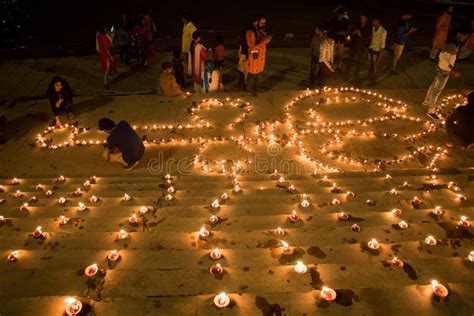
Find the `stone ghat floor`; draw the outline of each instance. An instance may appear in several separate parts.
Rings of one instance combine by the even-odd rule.
[[[240,193],[233,192],[233,178],[229,176],[176,176],[167,185],[162,177],[133,176],[101,177],[87,189],[83,184],[87,178],[67,178],[62,184],[53,178],[23,178],[18,185],[9,184],[10,179],[0,180],[5,192],[1,193],[0,215],[5,219],[0,226],[0,315],[64,315],[66,297],[72,296],[84,304],[82,315],[312,315],[320,314],[395,315],[405,314],[436,315],[469,315],[474,309],[473,288],[474,264],[467,257],[474,250],[473,227],[459,227],[460,217],[474,218],[474,172],[467,170],[455,173],[440,172],[434,180],[426,170],[394,171],[390,180],[384,173],[351,173],[329,174],[326,182],[322,176],[286,176],[283,186],[271,175],[237,175]],[[449,296],[444,301],[433,295],[431,283],[434,278],[450,290]],[[227,292],[232,302],[226,309],[218,309],[212,303],[214,296],[221,292]],[[337,294],[336,300],[330,303],[320,298],[322,286],[333,288]],[[83,270],[95,262],[101,271],[94,277],[88,279]],[[116,248],[122,258],[115,264],[107,260],[108,252]],[[219,276],[210,275],[209,268],[216,263],[223,265],[224,273]],[[295,272],[294,265],[299,260],[307,265],[308,273],[300,275]],[[453,180],[467,199],[462,202],[448,185]],[[222,251],[222,258],[215,262],[208,255],[216,246]],[[292,255],[282,255],[281,240],[286,241],[294,251]],[[55,193],[49,198],[35,187],[40,183]],[[406,263],[402,269],[389,264],[394,255]],[[366,245],[374,237],[381,245],[377,251],[370,250]],[[18,262],[9,262],[6,256],[13,250],[19,250]],[[205,240],[199,238],[199,230],[204,225],[212,234]],[[430,213],[437,205],[447,212],[439,218]],[[141,221],[137,226],[129,225],[128,218],[135,213]],[[32,234],[41,225],[45,240],[35,239]],[[18,209],[33,196],[38,198],[37,203],[29,203],[27,211]],[[428,235],[434,236],[438,244],[430,246],[423,242]],[[176,190],[171,201],[164,199],[171,184]],[[293,224],[288,217],[294,209],[301,219]],[[341,211],[350,213],[352,217],[346,221],[337,220]],[[307,194],[310,207],[301,207],[302,193]],[[60,215],[70,217],[68,225],[58,225]],[[219,217],[219,224],[209,224],[209,218],[213,213]],[[121,228],[130,234],[128,239],[118,240]],[[278,227],[285,229],[285,235],[279,238],[273,232]],[[402,231],[397,224],[403,219],[410,226]],[[423,202],[418,208],[412,204],[415,195]],[[401,217],[393,217],[391,211],[396,208],[402,211]],[[215,210],[210,204],[218,198],[221,207]],[[85,191],[80,197],[72,194],[78,187]],[[78,202],[83,202],[88,209],[78,212]],[[63,207],[57,203],[60,196],[68,199]],[[297,190],[290,194],[286,189],[291,183]],[[350,229],[355,223],[362,229],[359,233]],[[227,201],[220,201],[224,191],[230,196]],[[141,206],[148,207],[148,213],[140,215]],[[346,191],[354,191],[355,197],[347,198]],[[124,194],[131,195],[131,201],[122,201]],[[91,204],[89,198],[94,195],[100,200]],[[337,194],[332,191],[334,182],[340,190]],[[342,204],[334,206],[330,203],[337,198]],[[399,195],[390,195],[391,189],[396,189]],[[22,197],[14,197],[17,189]]]

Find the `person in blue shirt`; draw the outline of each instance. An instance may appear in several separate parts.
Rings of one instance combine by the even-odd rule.
[[[399,75],[396,71],[396,67],[398,62],[402,55],[404,48],[407,43],[410,36],[412,34],[417,30],[409,25],[409,21],[413,18],[413,14],[408,12],[404,12],[399,18],[397,22],[397,27],[395,37],[395,41],[393,47],[393,58],[390,71],[394,75]]]
[[[114,121],[108,118],[103,118],[99,120],[99,129],[109,134],[107,141],[104,145],[104,157],[107,161],[118,162],[122,164],[126,170],[130,170],[137,166],[144,154],[145,148],[141,139],[132,127],[125,121],[121,121],[116,125]]]

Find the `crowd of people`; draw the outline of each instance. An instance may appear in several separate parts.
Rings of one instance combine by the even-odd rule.
[[[346,80],[359,87],[362,81],[360,77],[361,70],[367,71],[368,86],[375,86],[380,73],[382,56],[387,47],[387,32],[381,17],[361,14],[355,24],[350,23],[347,9],[339,5],[330,21],[316,25],[310,44],[309,65],[309,83],[312,88],[326,86],[329,79],[336,73],[341,72]],[[225,51],[223,35],[217,34],[214,45],[209,49],[204,45],[201,33],[186,12],[182,17],[183,28],[180,48],[175,49],[169,59],[161,63],[161,72],[158,78],[156,91],[166,97],[182,96],[191,82],[195,93],[224,91],[222,76]],[[156,33],[156,27],[150,14],[144,11],[134,23],[130,23],[128,15],[124,14],[118,27],[105,25],[101,26],[96,36],[96,48],[99,53],[105,85],[109,85],[111,78],[117,70],[116,54],[120,56],[120,62],[128,63],[135,59],[136,63],[145,64],[154,54],[153,38]],[[435,121],[440,118],[437,112],[437,101],[450,76],[458,77],[462,74],[455,68],[456,60],[467,58],[474,49],[474,19],[471,19],[471,29],[451,28],[452,5],[440,15],[436,22],[430,58],[437,63],[435,77],[427,92],[423,105],[427,107],[427,115]],[[251,24],[239,35],[238,62],[236,66],[239,75],[238,88],[252,95],[258,95],[261,76],[265,68],[267,47],[273,38],[266,30],[267,18],[262,14],[256,14]],[[116,125],[111,119],[103,118],[99,123],[100,130],[110,133],[103,156],[108,160],[119,162],[127,169],[133,169],[143,155],[144,148],[140,138],[127,122],[123,121]],[[447,133],[449,141],[448,146],[465,149],[474,142],[471,131],[474,121],[474,92],[468,96],[468,105],[456,109],[446,122]],[[65,115],[72,119],[72,90],[62,77],[53,77],[47,92],[54,118],[51,125],[62,126],[60,116]],[[394,34],[391,61],[384,71],[397,76],[397,65],[411,36],[416,33],[416,28],[412,26],[413,13],[404,10],[399,16]]]

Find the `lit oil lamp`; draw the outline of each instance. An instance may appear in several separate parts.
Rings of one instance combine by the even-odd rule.
[[[273,178],[278,178],[279,176],[278,170],[275,169],[272,175]]]
[[[227,293],[222,292],[214,297],[214,304],[219,308],[223,308],[227,307],[230,303],[230,299],[228,295],[225,294]]]
[[[391,265],[401,268],[404,266],[404,262],[396,257],[394,257],[390,262]]]
[[[44,232],[42,231],[42,227],[40,226],[38,226],[33,233],[33,237],[36,238],[43,238],[44,236]]]
[[[223,193],[221,196],[221,198],[223,201],[227,201],[225,200],[229,199],[229,197],[227,193]]]
[[[380,245],[376,239],[373,239],[368,242],[368,247],[371,249],[376,250],[380,248]]]
[[[44,190],[44,186],[41,184],[39,184],[34,188],[38,191],[43,191]]]
[[[91,176],[88,181],[89,181],[90,184],[96,184],[97,182],[97,177],[95,176]]]
[[[437,206],[432,210],[432,214],[436,215],[437,216],[442,216],[446,213],[445,212],[441,207],[442,206]]]
[[[420,206],[423,202],[416,196],[415,196],[412,201],[412,205],[415,207],[416,207]]]
[[[144,214],[148,213],[149,209],[148,211],[148,207],[144,206],[141,206],[139,212],[142,214]]]
[[[232,185],[234,185],[234,186],[238,184],[238,182],[237,178],[234,178],[232,181]]]
[[[128,222],[133,225],[137,224],[139,221],[139,219],[136,214],[131,214],[133,215],[128,218]]]
[[[301,204],[300,202],[301,207],[306,208],[310,206],[310,202],[307,200],[305,199],[301,201]]]
[[[291,185],[286,189],[290,192],[295,192],[296,191],[296,187],[293,185]]]
[[[355,224],[351,226],[351,230],[355,232],[360,232],[361,230],[360,226],[356,224]]]
[[[209,219],[209,223],[211,224],[215,224],[219,222],[219,217],[215,215],[211,215]]]
[[[62,197],[61,196],[58,200],[58,204],[61,205],[65,205],[66,203],[66,198]]]
[[[351,217],[351,215],[349,213],[341,212],[338,215],[338,219],[341,220],[345,221],[350,219]]]
[[[67,217],[63,215],[61,216],[60,216],[59,220],[59,224],[62,225],[66,225],[68,223],[70,219]]]
[[[203,226],[202,226],[199,232],[200,239],[201,238],[206,238],[210,236],[210,231],[208,230]]]
[[[169,192],[170,194],[175,192],[175,188],[172,186],[170,186],[167,190],[168,194]]]
[[[217,199],[215,200],[211,203],[212,208],[217,209],[220,207],[219,201]]]
[[[20,190],[16,190],[15,194],[13,195],[17,198],[19,198],[23,196],[23,194]]]
[[[131,199],[131,198],[128,194],[124,194],[123,198],[121,199],[124,201],[130,201]]]
[[[290,247],[285,241],[281,241],[282,245],[282,253],[285,255],[290,255],[294,252],[293,248]]]
[[[97,274],[97,273],[99,270],[97,264],[93,264],[91,265],[90,265],[85,268],[85,272],[86,276],[91,277],[92,277]]]
[[[283,184],[285,181],[284,177],[281,176],[281,178],[280,176],[278,180],[279,184]]]
[[[95,196],[91,196],[93,197],[90,197],[89,201],[92,203],[97,203],[98,202],[98,198]]]
[[[407,229],[408,227],[408,223],[406,223],[406,222],[402,220],[402,221],[399,222],[398,226],[402,229]]]
[[[5,191],[4,187],[1,185],[0,186],[0,193],[4,193]]]
[[[122,228],[119,232],[118,238],[121,240],[127,239],[129,238],[129,234],[123,229]]]
[[[5,219],[4,216],[0,216],[0,224],[1,224],[5,223]]]
[[[277,236],[284,236],[285,234],[285,232],[283,228],[279,227],[278,228],[274,230],[274,234]]]
[[[164,177],[165,180],[171,180],[171,175],[170,174],[166,174]]]
[[[83,192],[80,188],[78,188],[74,191],[73,195],[76,196],[80,196],[84,193]]]
[[[402,186],[403,187],[405,188],[410,187],[410,184],[406,181],[405,181]]]
[[[328,176],[327,175],[323,176],[324,177],[320,180],[323,182],[328,182]]]
[[[459,199],[461,201],[466,201],[467,199],[467,197],[465,195],[461,194],[457,194],[456,197],[457,195],[457,199]]]
[[[351,191],[347,191],[346,193],[346,197],[349,198],[354,198],[355,197],[355,193]]]
[[[81,211],[85,211],[87,208],[84,203],[80,202],[79,202],[78,206],[78,210]]]
[[[87,188],[90,187],[91,184],[89,180],[86,180],[83,185],[83,186]]]
[[[448,289],[437,281],[436,280],[432,280],[431,284],[434,294],[441,298],[443,298],[447,297],[449,293]]]
[[[474,262],[474,251],[471,251],[468,255],[468,260],[472,262]]]
[[[168,193],[165,197],[166,202],[167,201],[169,201],[173,200],[173,195],[169,194]]]
[[[389,191],[390,195],[395,196],[399,195],[399,192],[395,189],[393,189]]]
[[[53,191],[52,190],[48,190],[45,192],[45,196],[48,197],[52,196],[53,195]]]
[[[33,196],[29,198],[29,202],[32,203],[36,203],[38,200],[39,199],[35,196]]]
[[[220,259],[221,257],[221,253],[219,249],[217,248],[216,248],[212,250],[209,255],[211,259],[216,260]]]
[[[386,174],[385,179],[387,180],[391,180],[392,178],[393,177],[389,174]]]
[[[66,315],[71,316],[75,316],[79,314],[81,312],[82,308],[82,303],[79,301],[73,298],[68,298],[64,301],[67,303],[65,311]]]
[[[219,263],[218,264],[211,266],[210,271],[211,274],[214,275],[218,275],[222,274],[224,269],[223,269]]]
[[[458,225],[464,227],[469,227],[470,225],[469,221],[468,221],[466,216],[461,216],[460,220]]]
[[[11,262],[16,262],[19,258],[19,252],[16,250],[12,251],[7,255],[7,260]]]
[[[365,201],[367,202],[366,203],[370,206],[373,206],[377,203],[373,200],[369,199]]]
[[[325,300],[327,301],[331,301],[335,300],[337,295],[335,291],[333,289],[326,287],[322,287],[321,293],[321,297]]]
[[[24,203],[20,206],[20,210],[23,211],[28,211],[28,203]]]
[[[429,245],[433,246],[437,244],[437,240],[432,236],[431,235],[429,236],[425,239],[425,243],[428,245]]]
[[[331,201],[331,205],[336,206],[341,205],[341,201],[339,199],[335,198]]]
[[[10,182],[11,185],[16,185],[20,184],[20,180],[15,177],[16,178],[13,178]]]
[[[107,258],[109,258],[107,259],[113,262],[118,261],[120,259],[120,255],[117,250],[111,250],[108,254]]]
[[[307,272],[307,267],[303,262],[299,261],[298,261],[296,265],[294,267],[295,272],[297,272],[299,274],[303,274]]]
[[[457,187],[457,183],[453,181],[450,181],[447,186],[448,188],[449,189],[453,189],[456,185]]]
[[[338,187],[337,186],[336,182],[335,184],[334,182],[331,190],[332,193],[340,193],[341,191],[342,190]]]
[[[60,175],[57,179],[58,182],[64,182],[66,180],[64,176],[62,175]]]
[[[289,219],[293,222],[295,222],[299,221],[300,218],[298,213],[297,213],[294,209],[290,215],[289,214]]]
[[[233,189],[234,192],[237,193],[241,191],[241,189],[239,185],[237,184],[236,184]]]
[[[398,209],[393,209],[391,212],[392,216],[394,217],[398,217],[402,214],[402,210],[397,208]]]

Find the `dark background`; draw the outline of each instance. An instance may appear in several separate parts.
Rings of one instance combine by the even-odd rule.
[[[267,28],[274,36],[273,47],[306,47],[315,24],[329,20],[332,16],[332,12],[338,4],[347,5],[351,22],[356,22],[359,12],[367,12],[370,16],[379,15],[390,34],[395,26],[396,19],[404,8],[409,8],[416,14],[413,23],[419,29],[411,44],[429,46],[433,32],[435,20],[446,5],[428,0],[411,0],[309,1],[296,0],[280,1],[258,0],[242,1],[222,1],[137,0],[133,1],[117,0],[78,1],[68,0],[1,0],[0,10],[2,58],[39,57],[90,54],[94,52],[95,34],[99,22],[118,25],[122,12],[135,16],[143,10],[150,11],[158,28],[156,44],[158,51],[166,51],[180,45],[180,36],[182,28],[180,17],[182,12],[191,12],[194,17],[194,22],[203,33],[204,42],[212,41],[216,33],[222,33],[225,37],[226,46],[231,48],[236,46],[238,36],[249,23],[256,12],[264,12],[268,18]],[[465,23],[472,14],[474,8],[474,0],[463,0],[473,5],[456,5],[452,24]],[[284,40],[285,33],[295,34],[294,40]]]

